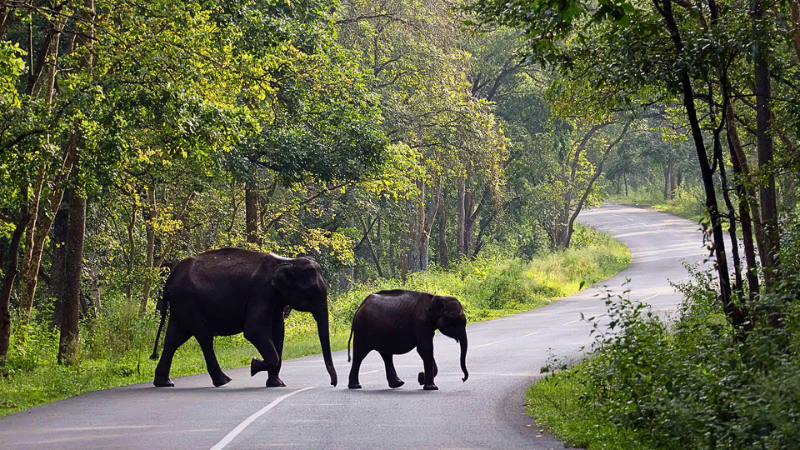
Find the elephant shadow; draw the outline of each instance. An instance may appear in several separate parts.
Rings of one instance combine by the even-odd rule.
[[[462,395],[464,394],[454,390],[444,391],[427,391],[415,386],[410,389],[401,389],[384,388],[374,389],[342,390],[342,392],[347,395],[379,397],[394,397],[401,396],[405,397],[412,396],[421,396],[434,395],[441,396]]]
[[[180,395],[195,394],[200,392],[218,395],[228,395],[238,393],[258,393],[263,394],[264,390],[263,386],[228,387],[220,388],[201,386],[196,387],[184,387],[172,389],[168,391],[171,394],[175,394]],[[148,390],[151,390],[148,385]]]

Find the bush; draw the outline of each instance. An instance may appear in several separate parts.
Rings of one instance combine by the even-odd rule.
[[[757,309],[754,328],[743,342],[722,314],[710,273],[694,273],[694,282],[678,286],[686,296],[675,322],[668,322],[650,312],[648,307],[621,297],[607,299],[611,331],[598,335],[591,358],[569,371],[580,406],[588,410],[600,425],[610,422],[618,430],[620,439],[633,433],[643,445],[655,448],[732,449],[776,449],[795,448],[800,440],[800,310],[796,300],[800,295],[800,278],[794,275],[777,287],[774,294],[762,296]],[[766,315],[778,309],[783,310],[783,326],[775,328],[767,323]],[[594,435],[595,443],[607,437]]]

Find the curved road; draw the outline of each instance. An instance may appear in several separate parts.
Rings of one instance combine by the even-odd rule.
[[[539,431],[524,411],[523,392],[538,376],[549,355],[578,356],[581,347],[590,343],[589,324],[580,320],[580,314],[602,315],[606,308],[597,288],[591,288],[533,311],[469,326],[468,381],[462,384],[457,342],[437,334],[434,350],[440,371],[436,381],[440,391],[423,391],[415,379],[423,364],[415,352],[394,358],[399,376],[407,382],[401,389],[388,389],[381,357],[373,351],[365,360],[361,370],[362,390],[347,390],[346,383],[349,368],[344,351],[333,354],[341,384],[335,388],[328,385],[328,377],[320,355],[285,361],[280,375],[289,388],[264,389],[265,373],[251,379],[248,368],[226,371],[235,380],[221,388],[213,388],[206,374],[180,378],[173,389],[159,389],[143,384],[91,393],[25,411],[0,419],[0,442],[3,448],[141,448],[204,449],[286,448],[313,449],[459,448],[536,449],[564,448],[560,442]],[[634,263],[618,275],[600,284],[621,292],[625,279],[630,277],[631,298],[648,301],[658,311],[672,311],[681,299],[668,284],[686,277],[681,261],[701,262],[706,254],[696,223],[662,213],[617,205],[608,205],[581,214],[580,221],[605,229],[631,248]]]

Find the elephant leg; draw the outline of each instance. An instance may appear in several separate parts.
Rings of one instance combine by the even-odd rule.
[[[436,374],[436,366],[433,354],[433,349],[432,338],[430,342],[418,345],[417,350],[423,361],[424,367],[424,384],[423,386],[424,390],[438,390],[438,387],[434,383],[434,378]]]
[[[280,356],[277,351],[272,340],[272,331],[262,327],[252,331],[246,328],[245,333],[245,338],[251,342],[256,347],[263,359],[263,361],[254,358],[251,364],[251,375],[265,370],[268,371],[268,378],[266,384],[267,387],[285,387],[285,383],[279,378],[280,364]]]
[[[418,377],[418,382],[421,386],[425,384],[425,372],[419,372]],[[433,366],[433,373],[435,378],[438,374],[438,367],[434,359]]]
[[[232,379],[225,374],[220,367],[214,351],[213,342],[213,336],[204,334],[200,336],[195,336],[202,350],[205,360],[207,366],[207,370],[215,387],[219,387],[229,383]]]
[[[180,329],[175,321],[170,318],[165,336],[164,343],[163,352],[155,371],[155,375],[153,384],[157,387],[173,387],[174,385],[169,376],[172,362],[175,351],[191,337],[191,333],[187,331]]]
[[[282,366],[282,353],[284,345],[285,327],[285,321],[283,313],[283,308],[279,308],[274,317],[272,330],[273,342],[275,348],[278,356],[277,367],[275,372],[277,378]]]
[[[397,388],[401,387],[405,383],[398,376],[395,369],[393,362],[393,354],[389,353],[381,352],[382,357],[385,365],[386,375],[388,383],[391,388]]]
[[[366,346],[364,342],[360,342],[357,336],[353,344],[353,356],[349,378],[348,388],[353,389],[359,389],[362,387],[359,382],[359,371],[363,360],[371,350]]]

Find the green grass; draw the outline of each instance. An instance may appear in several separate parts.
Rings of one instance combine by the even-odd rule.
[[[398,280],[382,280],[356,285],[347,293],[330,295],[331,341],[333,351],[346,348],[350,322],[357,308],[366,296],[381,289],[403,288],[454,296],[460,299],[470,322],[494,319],[537,308],[616,274],[630,264],[630,253],[626,247],[609,236],[584,227],[577,227],[572,249],[543,255],[529,262],[516,259],[489,258],[460,262],[448,271],[435,269],[413,275],[404,283]],[[13,337],[8,365],[11,372],[8,378],[0,378],[0,417],[5,415],[86,392],[151,381],[157,362],[149,360],[159,318],[154,314],[143,319],[136,318],[137,304],[129,305],[122,296],[105,295],[103,313],[82,331],[81,361],[77,366],[68,368],[54,364],[58,346],[58,335],[44,326],[30,330],[23,345],[18,334]],[[320,347],[313,318],[309,314],[293,312],[287,321],[284,360],[319,353]],[[252,357],[260,357],[255,348],[240,335],[215,339],[215,350],[222,369],[247,366]],[[205,363],[197,342],[191,340],[176,353],[171,372],[172,378],[206,372]],[[321,365],[319,369],[321,379],[328,376]]]
[[[526,394],[526,405],[528,414],[536,420],[537,424],[562,440],[568,445],[589,449],[620,450],[645,449],[649,448],[635,432],[625,429],[618,430],[608,417],[583,401],[581,396],[586,390],[582,383],[581,364],[568,370],[548,376],[530,387]]]
[[[33,370],[13,374],[7,378],[0,377],[0,402],[16,406],[12,408],[0,404],[0,417],[30,408],[84,393],[138,383],[151,383],[157,361],[148,360],[151,349],[142,349],[141,353],[118,361],[83,359],[78,367],[70,368],[54,364],[41,365]],[[257,350],[240,336],[228,337],[219,337],[214,341],[218,360],[223,369],[248,366],[252,357],[259,357]],[[206,366],[199,346],[193,339],[177,350],[171,372],[172,378],[206,372]],[[320,346],[316,335],[294,336],[285,343],[284,358],[289,359],[320,353]],[[332,347],[337,351],[346,348],[348,335],[343,332],[331,336]],[[324,365],[320,364],[319,370],[321,379],[328,377]]]

